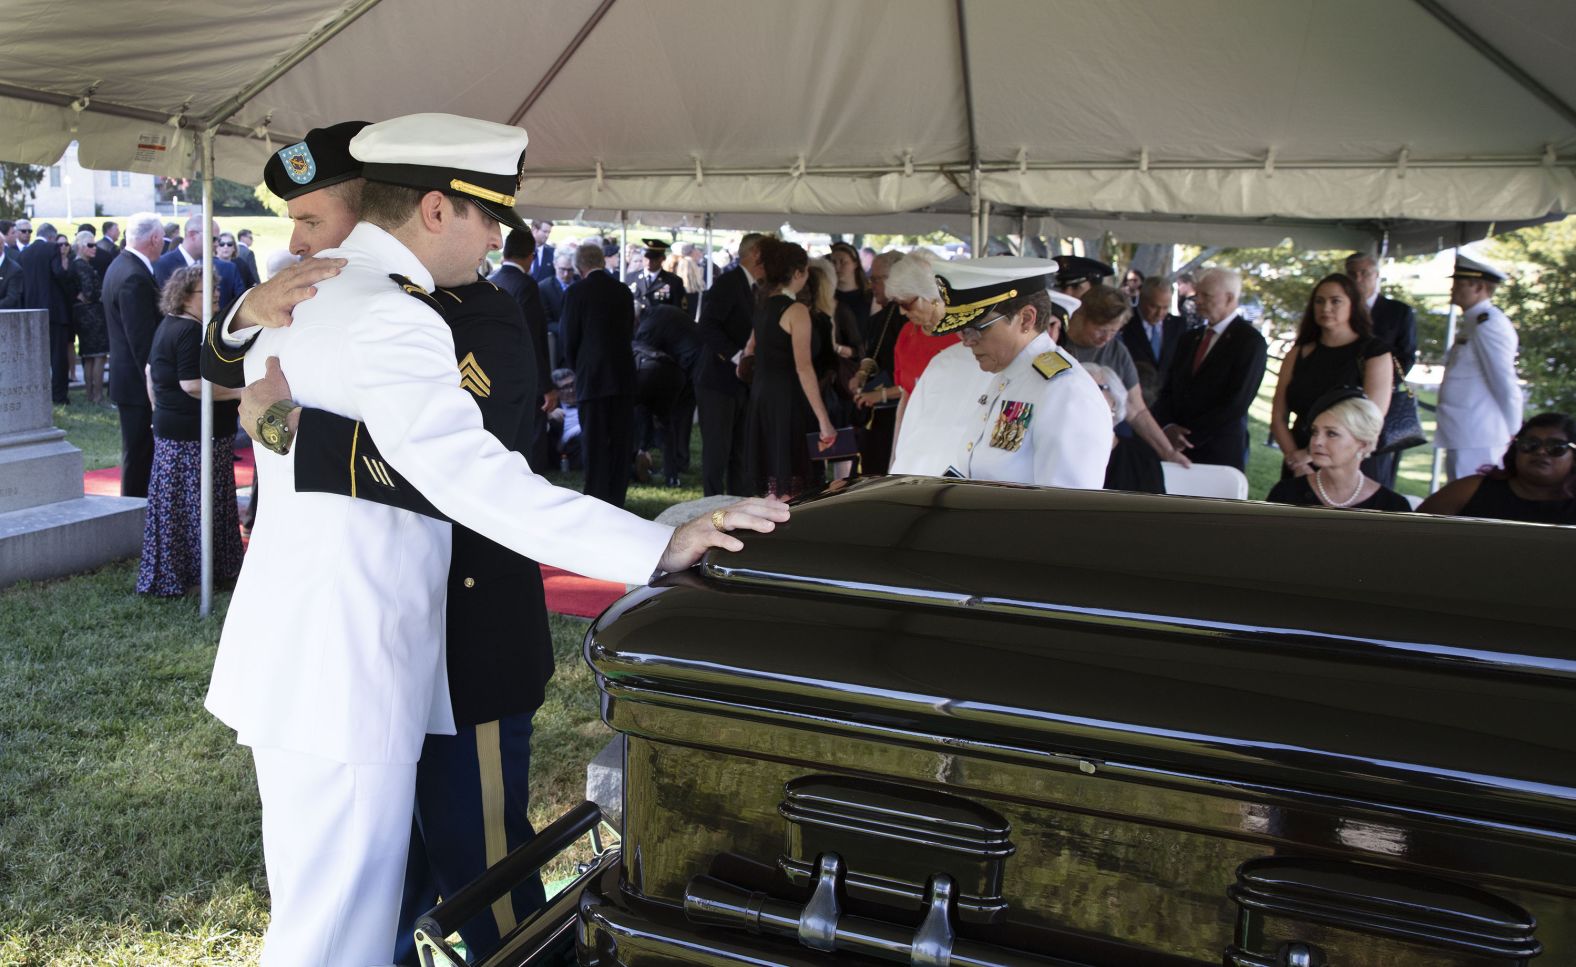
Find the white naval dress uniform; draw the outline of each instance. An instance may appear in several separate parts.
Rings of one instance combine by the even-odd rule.
[[[425,732],[453,733],[442,644],[451,525],[373,502],[294,490],[293,455],[279,456],[259,446],[256,459],[271,498],[261,507],[223,631],[206,706],[254,750],[264,814],[264,843],[274,910],[263,956],[264,964],[377,964],[391,961],[413,806],[414,772]],[[247,381],[262,377],[267,357],[278,356],[297,402],[361,420],[386,459],[447,516],[524,555],[602,579],[641,585],[651,577],[672,530],[546,482],[483,428],[480,412],[460,383],[450,331],[437,312],[389,279],[395,272],[430,290],[433,278],[405,246],[377,226],[362,222],[340,248],[321,253],[349,260],[340,275],[319,284],[317,296],[297,306],[291,327],[262,331],[245,362]]]
[[[922,415],[949,404],[962,415],[946,466],[967,478],[1086,489],[1102,488],[1111,444],[1110,408],[1092,378],[1045,333],[1040,333],[1000,374],[981,373],[982,382],[962,379],[958,363],[947,362],[925,394],[939,390],[932,399],[919,400]],[[916,396],[937,363],[954,350],[950,348],[934,358],[916,387]],[[934,464],[930,446],[917,453],[914,463]],[[1048,356],[1041,366],[1054,372],[1048,378],[1035,364],[1040,356]],[[905,433],[915,410],[912,399],[904,420]]]
[[[974,412],[964,401],[974,400],[986,391],[993,375],[982,371],[969,348],[960,342],[938,353],[926,366],[908,399],[889,469],[890,474],[942,476],[954,460]]]
[[[1512,436],[1521,428],[1523,403],[1515,366],[1519,340],[1513,325],[1501,310],[1485,300],[1462,313],[1455,344],[1451,347],[1439,392],[1435,446],[1447,450],[1445,464],[1450,480],[1476,473],[1479,466],[1499,463]]]

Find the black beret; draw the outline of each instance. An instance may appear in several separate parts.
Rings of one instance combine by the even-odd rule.
[[[1063,286],[1085,281],[1096,283],[1102,278],[1114,275],[1113,267],[1097,260],[1085,257],[1069,255],[1055,255],[1058,266],[1056,285]]]
[[[362,164],[350,154],[349,143],[369,122],[349,121],[309,131],[304,140],[274,152],[265,164],[264,179],[267,189],[286,201],[304,194],[363,175]]]

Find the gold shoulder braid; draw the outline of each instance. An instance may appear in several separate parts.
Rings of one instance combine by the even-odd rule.
[[[1071,368],[1071,364],[1058,351],[1050,350],[1037,356],[1033,363],[1033,368],[1044,378],[1048,380]]]
[[[389,277],[406,293],[422,301],[430,307],[441,314],[442,307],[435,297],[425,289],[415,283],[407,277],[392,272]]]

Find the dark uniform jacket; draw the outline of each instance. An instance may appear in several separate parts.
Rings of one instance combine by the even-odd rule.
[[[687,308],[687,294],[682,279],[674,273],[661,270],[648,280],[643,269],[626,274],[625,281],[633,292],[637,313],[642,314],[655,305],[668,305],[680,308]]]
[[[1400,365],[1403,375],[1411,369],[1416,360],[1417,342],[1417,329],[1414,311],[1411,305],[1380,295],[1370,311],[1375,336],[1390,348]]]
[[[1152,413],[1162,427],[1172,423],[1189,429],[1192,447],[1186,454],[1195,462],[1243,467],[1248,410],[1258,391],[1266,367],[1267,343],[1254,327],[1239,316],[1228,325],[1195,374],[1191,365],[1207,326],[1188,330],[1179,342],[1173,363]]]
[[[718,276],[706,294],[698,323],[698,333],[705,350],[705,357],[694,372],[696,385],[713,391],[747,397],[750,388],[738,378],[733,357],[744,348],[750,337],[755,306],[753,288],[749,275],[742,267],[734,267]]]
[[[635,395],[635,370],[632,349],[635,317],[631,292],[609,273],[597,270],[571,285],[566,293],[561,325],[566,359],[575,372],[575,391],[577,399],[582,400]]]
[[[109,398],[118,405],[149,406],[144,372],[154,335],[162,318],[159,308],[159,297],[153,274],[136,253],[123,250],[115,259],[103,281],[101,300],[104,309],[110,349]]]
[[[554,659],[539,565],[465,528],[454,526],[446,619],[448,676],[455,723],[461,727],[532,712],[541,704]],[[535,352],[516,299],[486,280],[470,285],[416,297],[431,300],[451,327],[463,386],[473,394],[487,430],[514,450],[520,426],[539,398]],[[356,496],[441,519],[447,519],[382,458],[375,441],[357,422],[322,410],[303,409],[294,453],[297,490],[350,495],[353,466]],[[228,387],[244,385],[240,352],[215,345],[215,326],[222,324],[222,316],[210,326],[203,359],[203,376]]]
[[[635,344],[670,358],[686,373],[693,375],[704,357],[704,348],[699,338],[697,325],[683,312],[675,307],[663,306],[652,310],[642,317],[635,335]]]

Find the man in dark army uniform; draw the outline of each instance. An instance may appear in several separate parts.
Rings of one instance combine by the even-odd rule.
[[[456,735],[427,735],[417,769],[416,806],[396,951],[399,964],[417,964],[412,938],[415,919],[534,836],[528,817],[531,719],[553,671],[552,647],[539,565],[461,526],[454,527],[446,616],[447,666]],[[451,328],[463,384],[472,394],[487,430],[513,449],[540,396],[534,347],[518,302],[489,281],[427,294],[412,286],[406,290],[436,308]],[[293,447],[297,490],[340,494],[383,503],[435,517],[443,516],[382,458],[375,439],[358,422],[321,410],[303,409]],[[316,160],[316,179],[301,186],[287,180],[278,154],[265,167],[265,182],[289,201],[320,192],[318,184],[360,174],[347,146],[358,128],[314,130],[305,140]],[[544,902],[541,881],[534,879],[516,889],[511,910],[498,903],[460,929],[470,951],[483,952]],[[203,375],[222,386],[242,386],[245,346],[228,346],[217,330],[226,323],[217,319],[204,346]],[[488,838],[484,817],[497,817],[505,832],[502,843]],[[278,299],[265,282],[242,301]],[[327,238],[305,255],[340,243],[343,238]],[[289,395],[269,388],[263,396]]]
[[[626,273],[624,281],[630,288],[634,298],[637,315],[642,315],[651,308],[658,305],[668,305],[684,309],[687,305],[687,295],[685,287],[679,276],[662,268],[662,264],[669,252],[669,244],[659,239],[643,239],[645,268]]]
[[[655,306],[642,316],[634,338],[637,382],[636,405],[661,425],[664,479],[668,486],[679,486],[679,474],[688,471],[690,463],[690,439],[696,403],[692,375],[702,360],[704,350],[695,325],[684,311],[674,306]],[[645,427],[645,421],[637,415],[637,426]]]

